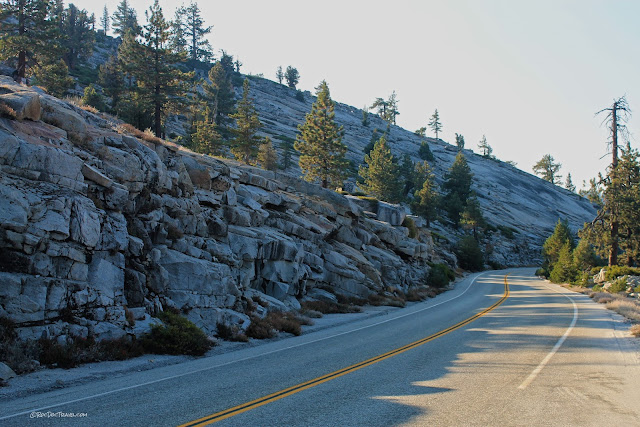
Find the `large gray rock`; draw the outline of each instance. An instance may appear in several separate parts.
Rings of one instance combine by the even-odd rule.
[[[8,106],[15,112],[15,116],[17,120],[21,120],[28,119],[34,121],[40,120],[42,112],[40,98],[37,92],[30,91],[22,91],[0,95],[0,103],[4,103]]]
[[[87,125],[85,120],[68,106],[62,102],[52,97],[46,96],[41,98],[42,110],[42,121],[57,127],[66,131],[70,138],[78,142],[83,142],[87,137]]]

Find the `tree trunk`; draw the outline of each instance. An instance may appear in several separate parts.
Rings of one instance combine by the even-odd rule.
[[[17,76],[20,80],[21,83],[25,77],[26,67],[26,51],[22,50],[18,52],[18,59]],[[24,35],[26,31],[25,26],[25,10],[24,12],[25,4],[25,0],[19,0],[19,8],[18,17],[19,23],[18,28],[18,32],[20,36]]]
[[[618,160],[618,140],[617,129],[618,125],[617,120],[618,101],[615,101],[612,107],[612,154],[611,177],[611,186],[617,186],[617,181],[615,176],[617,172]],[[612,218],[610,230],[611,247],[610,250],[608,264],[610,266],[617,265],[617,258],[619,246],[618,240],[619,224],[617,216],[617,206],[615,206],[615,201],[612,211]],[[618,189],[614,188],[614,198],[618,195],[617,193]]]

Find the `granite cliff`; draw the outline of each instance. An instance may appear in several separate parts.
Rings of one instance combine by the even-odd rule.
[[[168,307],[176,308],[209,334],[215,334],[218,322],[247,327],[251,314],[263,315],[269,310],[299,309],[301,299],[331,299],[326,287],[345,295],[364,297],[423,284],[431,263],[444,262],[455,268],[457,262],[450,248],[461,232],[437,225],[437,238],[414,217],[419,230],[413,238],[403,225],[407,212],[403,207],[344,196],[295,178],[296,168],[277,173],[192,153],[177,145],[151,137],[137,138],[113,118],[89,112],[28,87],[16,85],[10,78],[0,77],[0,103],[4,112],[0,122],[0,315],[15,321],[23,338],[72,336],[110,338],[146,332],[154,315]],[[586,200],[509,166],[467,153],[475,178],[475,186],[489,223],[515,228],[516,234],[508,237],[496,232],[489,236],[493,260],[504,265],[533,264],[538,260],[540,245],[559,217],[566,217],[575,228],[596,213]],[[253,93],[266,135],[292,137],[313,100],[308,94],[304,103],[295,99],[288,88],[260,79],[253,79]],[[358,162],[375,126],[384,127],[375,119],[371,128],[362,127],[360,111],[339,103],[336,120],[343,125],[350,158]],[[419,138],[411,133],[394,126],[389,137],[395,153],[417,154]],[[440,179],[453,160],[455,149],[442,141],[430,140],[437,174]],[[267,307],[248,304],[251,297],[258,295]]]

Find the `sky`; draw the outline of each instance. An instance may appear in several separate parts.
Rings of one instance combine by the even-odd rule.
[[[361,108],[396,91],[399,111],[397,124],[411,131],[427,125],[430,117],[437,108],[443,125],[442,139],[455,144],[455,133],[463,134],[467,147],[479,152],[477,145],[484,135],[498,159],[514,161],[520,169],[531,173],[533,165],[547,153],[561,164],[562,183],[569,172],[576,187],[605,170],[609,157],[607,148],[608,132],[596,112],[611,105],[616,98],[626,96],[632,110],[637,109],[640,118],[640,2],[633,0],[332,0],[315,1],[295,0],[209,0],[198,2],[205,23],[213,26],[209,39],[218,58],[222,49],[241,60],[243,73],[261,74],[274,81],[278,66],[297,68],[300,74],[299,89],[312,91],[323,80],[327,81],[334,100]],[[119,0],[97,1],[78,0],[74,5],[100,16],[105,5],[112,14]],[[128,0],[137,11],[139,23],[145,23],[144,12],[152,5],[152,0]],[[628,124],[632,146],[638,148],[640,119],[632,116]],[[176,7],[189,2],[160,0],[165,16],[171,20]]]

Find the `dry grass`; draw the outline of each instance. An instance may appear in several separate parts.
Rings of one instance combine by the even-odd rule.
[[[2,117],[12,119],[16,119],[17,115],[14,109],[12,108],[8,105],[3,102],[0,102],[0,117]]]
[[[349,313],[356,313],[361,312],[360,307],[337,303],[333,303],[324,301],[302,301],[301,305],[304,311],[315,311],[324,314]]]
[[[144,132],[127,123],[124,123],[117,126],[116,131],[122,134],[129,134],[146,141],[151,143],[160,144],[165,143],[162,139],[157,137],[149,130]]]
[[[640,324],[635,324],[637,325],[633,325],[630,329],[630,333],[636,337],[640,337]]]
[[[617,299],[615,295],[610,294],[606,292],[594,292],[589,295],[594,301],[598,303],[605,304],[612,302],[615,299]]]
[[[614,311],[628,319],[635,321],[640,322],[640,305],[634,301],[629,300],[620,298],[621,299],[615,299],[611,301],[606,304],[606,308]]]
[[[277,331],[288,333],[298,336],[302,333],[301,325],[311,325],[312,321],[308,318],[300,316],[294,313],[288,312],[269,312],[265,318],[260,318],[256,316],[252,316],[250,325],[246,331],[246,335],[251,338],[261,339],[272,338],[276,336]]]
[[[428,287],[415,287],[410,289],[405,295],[406,301],[413,302],[417,302],[426,300],[426,299],[435,297],[437,294],[436,290],[432,289]]]

